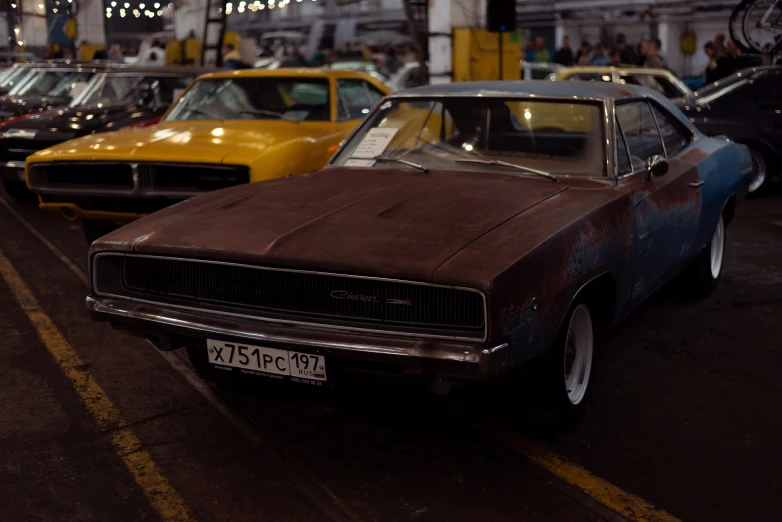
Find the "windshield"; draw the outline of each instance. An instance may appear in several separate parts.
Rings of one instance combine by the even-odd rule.
[[[167,115],[164,121],[207,120],[284,119],[302,121],[330,121],[331,117],[329,84],[327,79],[315,78],[271,77],[241,77],[199,80],[182,96]]]
[[[120,75],[104,74],[95,78],[82,95],[77,97],[71,102],[70,106],[89,105],[101,106],[105,104],[135,104],[155,106],[171,104],[181,93],[191,81],[192,77],[161,76],[151,75]]]
[[[334,159],[334,165],[388,168],[388,161],[377,162],[374,158],[403,158],[431,169],[490,170],[511,175],[524,175],[523,170],[494,165],[484,165],[456,160],[475,159],[506,162],[519,166],[555,174],[582,176],[605,176],[605,141],[601,115],[601,105],[597,103],[552,101],[524,98],[448,97],[387,100],[370,115]]]
[[[5,89],[10,89],[22,82],[25,78],[29,78],[31,74],[35,74],[35,72],[28,67],[17,65],[15,65],[4,72],[0,81],[0,88]]]
[[[70,95],[74,96],[83,90],[86,86],[89,79],[92,75],[92,71],[66,71],[55,69],[48,69],[42,71],[28,81],[22,83],[17,87],[11,90],[9,94],[14,96],[35,95],[65,96]]]

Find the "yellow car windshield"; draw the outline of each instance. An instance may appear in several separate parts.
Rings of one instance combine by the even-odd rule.
[[[349,142],[344,145],[332,164],[348,166],[389,168],[388,162],[372,160],[380,156],[385,160],[393,158],[421,164],[431,169],[496,170],[497,161],[556,174],[582,176],[604,176],[606,172],[605,157],[605,143],[601,104],[593,102],[578,102],[517,98],[481,97],[443,97],[418,99],[404,98],[388,100],[369,116]],[[508,174],[519,174],[517,169],[506,169]],[[478,159],[483,163],[463,161]],[[495,162],[491,167],[485,162]]]
[[[203,120],[228,120],[271,119],[301,121],[331,121],[329,85],[327,79],[315,78],[269,77],[241,77],[199,80],[182,96],[167,115],[164,121]]]

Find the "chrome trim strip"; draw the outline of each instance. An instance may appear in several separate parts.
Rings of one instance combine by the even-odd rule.
[[[24,169],[25,165],[25,161],[8,161],[3,164],[3,166],[11,168],[19,168]]]
[[[434,343],[413,339],[401,339],[361,336],[352,333],[332,334],[332,339],[323,339],[317,330],[292,327],[277,328],[271,331],[260,329],[250,323],[134,303],[127,300],[106,299],[90,296],[85,299],[89,313],[101,315],[100,320],[107,320],[124,330],[132,332],[202,338],[242,338],[249,342],[277,344],[305,350],[319,350],[334,351],[338,357],[349,359],[359,356],[379,358],[406,365],[417,360],[448,364],[447,374],[478,378],[489,378],[505,372],[508,368],[507,362],[495,367],[495,362],[508,348],[507,342],[485,348],[475,343]]]
[[[348,331],[357,331],[390,336],[398,336],[473,342],[480,343],[487,341],[488,329],[488,311],[486,297],[484,293],[478,290],[471,288],[378,277],[349,275],[337,273],[268,267],[238,263],[176,257],[110,252],[101,252],[94,255],[91,262],[91,286],[95,295],[139,303],[155,304],[159,306],[193,311],[204,312],[268,322],[301,325],[309,327]],[[98,258],[111,256],[161,259],[206,264],[213,264],[279,272],[307,274],[408,284],[473,292],[481,296],[483,303],[483,338],[471,337],[447,336],[429,334],[415,333],[393,330],[379,330],[368,328],[345,326],[284,319],[273,319],[251,315],[178,305],[101,292],[96,285],[97,281],[96,272]]]

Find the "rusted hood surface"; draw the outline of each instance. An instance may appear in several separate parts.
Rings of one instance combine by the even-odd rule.
[[[519,214],[565,189],[563,184],[542,180],[489,173],[422,173],[404,170],[366,170],[330,168],[315,174],[234,188],[194,199],[138,221],[106,237],[92,249],[132,249],[141,252],[257,263],[269,265],[425,280],[431,280],[437,268],[472,242]]]

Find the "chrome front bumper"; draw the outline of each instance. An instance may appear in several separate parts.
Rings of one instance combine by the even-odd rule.
[[[163,306],[135,302],[128,300],[89,296],[85,302],[93,320],[110,322],[117,329],[152,340],[156,345],[175,349],[187,344],[199,344],[209,338],[229,340],[242,340],[246,342],[322,355],[335,359],[397,365],[407,371],[421,372],[426,371],[448,376],[487,380],[505,373],[509,366],[509,348],[507,343],[486,346],[481,344],[375,335],[328,331],[310,327],[266,323],[168,308]]]

